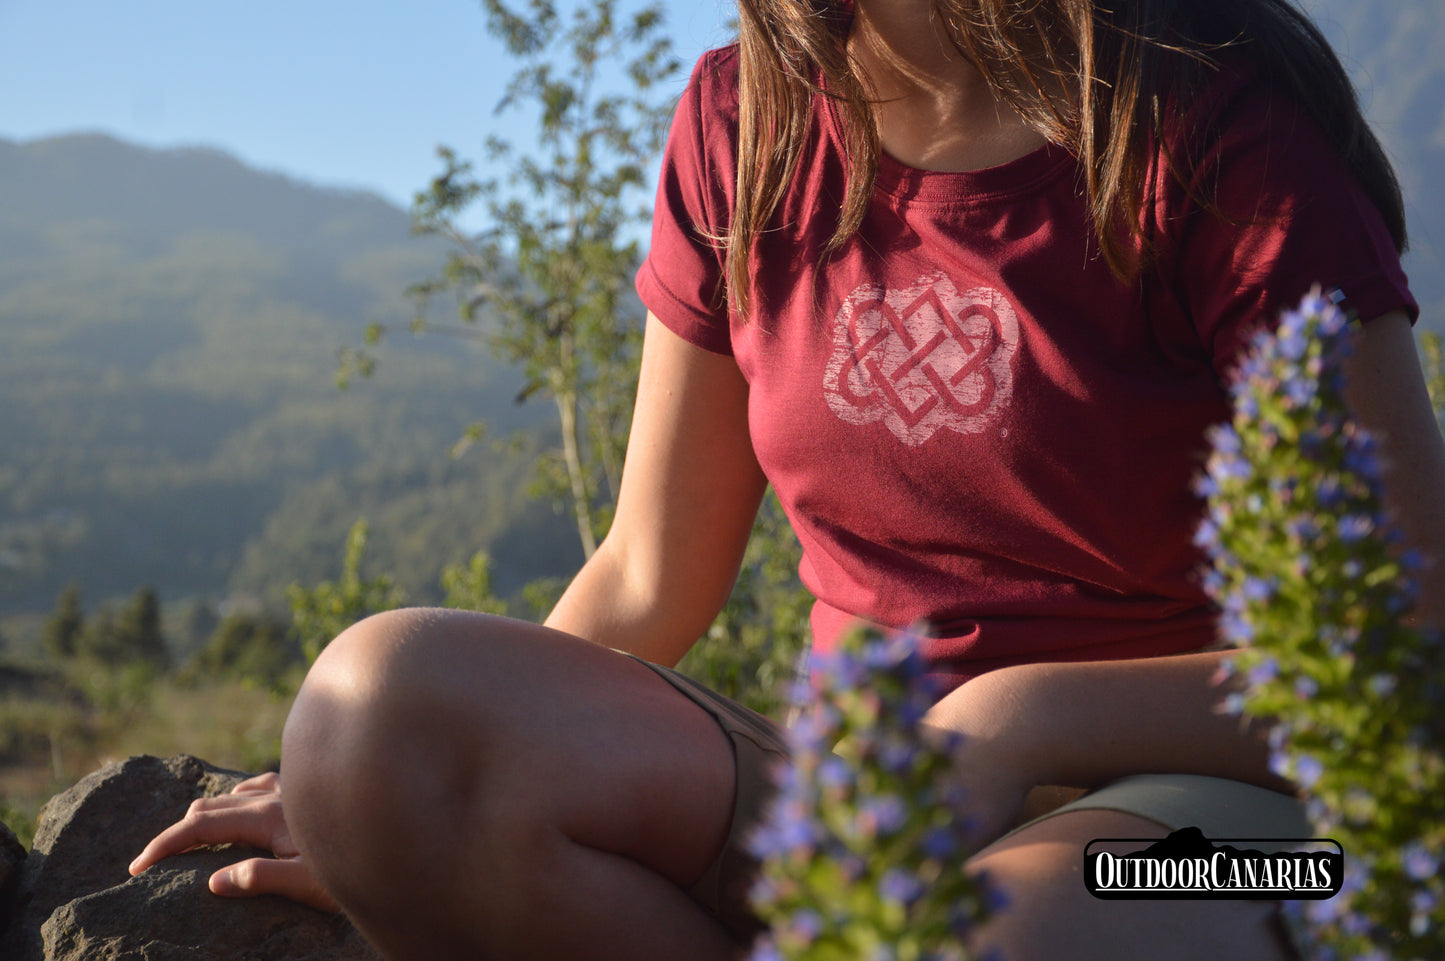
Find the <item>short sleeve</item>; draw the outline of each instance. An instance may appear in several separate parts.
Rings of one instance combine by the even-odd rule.
[[[676,110],[664,153],[653,217],[651,247],[636,277],[636,289],[645,306],[675,333],[691,343],[717,353],[732,354],[725,290],[724,252],[721,239],[727,232],[735,163],[736,97],[735,47],[705,54],[696,66]]]
[[[1245,77],[1227,85],[1207,126],[1214,134],[1196,164],[1190,190],[1171,182],[1162,217],[1169,240],[1164,264],[1217,371],[1226,375],[1254,332],[1294,305],[1315,285],[1344,294],[1346,306],[1365,321],[1399,309],[1413,320],[1419,315],[1392,239],[1380,213],[1317,126],[1287,97]],[[1214,197],[1214,211],[1198,201]]]

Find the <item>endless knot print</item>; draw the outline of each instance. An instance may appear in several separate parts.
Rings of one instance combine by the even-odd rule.
[[[845,422],[862,425],[880,420],[904,443],[916,447],[944,428],[963,434],[979,433],[997,420],[1012,400],[1013,362],[1020,332],[1016,312],[1001,293],[991,288],[975,288],[960,293],[949,278],[940,272],[925,277],[904,289],[890,291],[872,284],[861,285],[846,299],[834,319],[834,350],[825,372],[824,389],[829,408]]]

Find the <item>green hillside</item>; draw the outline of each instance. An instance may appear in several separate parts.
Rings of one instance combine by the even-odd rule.
[[[249,169],[213,150],[144,150],[100,136],[77,136],[25,144],[0,141],[0,476],[0,615],[47,609],[65,583],[76,582],[91,602],[153,583],[165,598],[248,596],[271,599],[291,580],[313,581],[333,574],[346,529],[362,513],[373,522],[373,558],[421,599],[434,590],[438,568],[492,544],[502,592],[540,574],[565,572],[577,563],[568,525],[545,508],[527,507],[525,458],[495,455],[483,444],[462,461],[449,462],[445,452],[468,423],[485,415],[496,434],[542,422],[547,411],[512,404],[519,383],[472,344],[435,337],[391,349],[374,377],[340,392],[333,381],[340,348],[358,343],[367,321],[404,318],[403,290],[441,263],[439,248],[408,237],[408,216],[375,196],[324,190]]]
[[[1404,262],[1423,311],[1422,322],[1438,331],[1445,331],[1445,185],[1438,173],[1445,168],[1445,61],[1438,53],[1445,45],[1445,0],[1304,0],[1303,5],[1316,19],[1335,46],[1354,79],[1366,111],[1397,168],[1405,192],[1412,247]]]

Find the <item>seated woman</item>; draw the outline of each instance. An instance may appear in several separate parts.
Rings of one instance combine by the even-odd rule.
[[[145,849],[133,871],[197,844],[237,840],[270,848],[278,859],[246,861],[211,878],[217,894],[276,893],[347,912],[388,958],[667,959],[739,958],[752,928],[742,897],[752,865],[739,847],[766,794],[765,765],[783,751],[777,728],[669,672],[727,598],[765,485],[774,485],[802,542],[816,646],[827,649],[850,622],[927,626],[933,668],[952,685],[927,720],[967,735],[961,758],[981,836],[963,870],[989,869],[1012,904],[973,938],[1011,958],[1196,958],[1285,958],[1267,903],[1093,901],[1079,877],[1081,847],[1095,837],[1155,837],[1189,824],[1221,837],[1269,836],[1302,823],[1290,786],[1268,772],[1261,731],[1219,711],[1217,620],[1198,583],[1196,476],[1207,426],[1229,416],[1222,383],[1250,332],[1318,283],[1340,290],[1364,324],[1349,375],[1360,418],[1385,437],[1390,505],[1412,543],[1434,557],[1445,555],[1445,457],[1418,368],[1409,324],[1417,312],[1397,259],[1406,237],[1398,187],[1337,62],[1316,30],[1284,0],[1037,0],[740,0],[740,44],[703,56],[679,105],[662,171],[651,251],[637,284],[650,313],[626,470],[612,530],[542,627],[479,614],[411,609],[371,617],[337,637],[313,666],[286,725],[282,770],[203,802]],[[1037,785],[1100,790],[1006,836]],[[1428,573],[1423,615],[1443,621],[1440,567]]]

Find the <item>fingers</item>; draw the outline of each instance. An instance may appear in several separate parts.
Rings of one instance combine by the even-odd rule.
[[[192,803],[184,818],[164,830],[153,839],[128,868],[132,875],[138,874],[164,858],[204,845],[239,844],[268,849],[280,857],[290,857],[297,854],[284,821],[279,795],[251,793],[199,799]]]
[[[263,894],[277,894],[328,912],[340,910],[332,898],[323,890],[300,859],[284,820],[279,791],[279,778],[273,773],[242,781],[230,794],[198,799],[192,803],[184,818],[159,833],[129,866],[129,872],[135,876],[167,857],[204,845],[237,844],[271,850],[278,858],[253,858],[222,869],[210,877],[209,886],[214,894],[231,897],[248,897]]]
[[[230,793],[234,795],[280,793],[280,781],[279,774],[271,771],[240,781]]]
[[[265,894],[276,894],[325,911],[337,912],[340,908],[316,881],[300,858],[278,859],[253,858],[218,871],[210,877],[209,888],[215,894],[228,897],[248,897]]]

